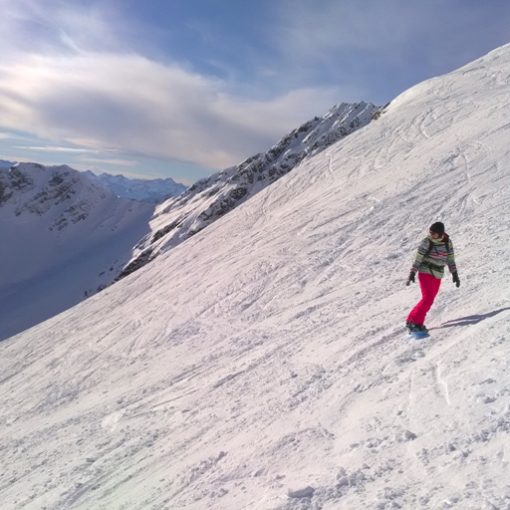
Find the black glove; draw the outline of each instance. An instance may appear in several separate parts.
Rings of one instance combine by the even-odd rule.
[[[411,271],[408,278],[406,285],[409,286],[411,282],[415,283],[415,272],[413,271]]]
[[[460,280],[457,272],[453,272],[455,273],[452,273],[452,277],[453,283],[455,283],[457,288],[460,287]]]

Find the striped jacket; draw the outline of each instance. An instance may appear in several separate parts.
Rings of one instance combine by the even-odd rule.
[[[444,275],[444,267],[447,265],[451,273],[457,272],[454,255],[453,243],[446,233],[441,240],[436,240],[429,237],[424,238],[420,244],[412,267],[412,271],[430,274],[436,278],[441,279]]]

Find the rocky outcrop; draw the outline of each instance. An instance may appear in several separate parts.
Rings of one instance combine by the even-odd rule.
[[[48,226],[48,230],[61,230],[70,225],[86,219],[91,211],[92,205],[78,196],[79,192],[83,188],[84,180],[78,172],[66,166],[54,167],[48,167],[35,163],[25,163],[23,164],[14,164],[9,168],[0,171],[0,207],[5,207],[11,203],[15,216],[30,214],[41,216],[52,210],[57,212],[52,225]],[[105,197],[104,190],[97,189],[96,193]]]

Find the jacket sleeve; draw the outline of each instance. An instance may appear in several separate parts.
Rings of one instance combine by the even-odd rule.
[[[452,245],[451,239],[448,245],[449,247],[447,257],[447,263],[450,273],[456,273],[457,271],[455,260],[453,244]]]
[[[430,242],[428,238],[424,238],[420,244],[417,251],[416,255],[415,260],[410,271],[417,272],[424,258],[428,251],[430,244]]]

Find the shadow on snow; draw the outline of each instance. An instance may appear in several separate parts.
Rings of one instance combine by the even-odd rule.
[[[445,322],[438,327],[429,329],[440,329],[477,324],[482,321],[495,316],[503,312],[510,310],[510,307],[505,307],[485,314],[475,315],[460,318]]]

